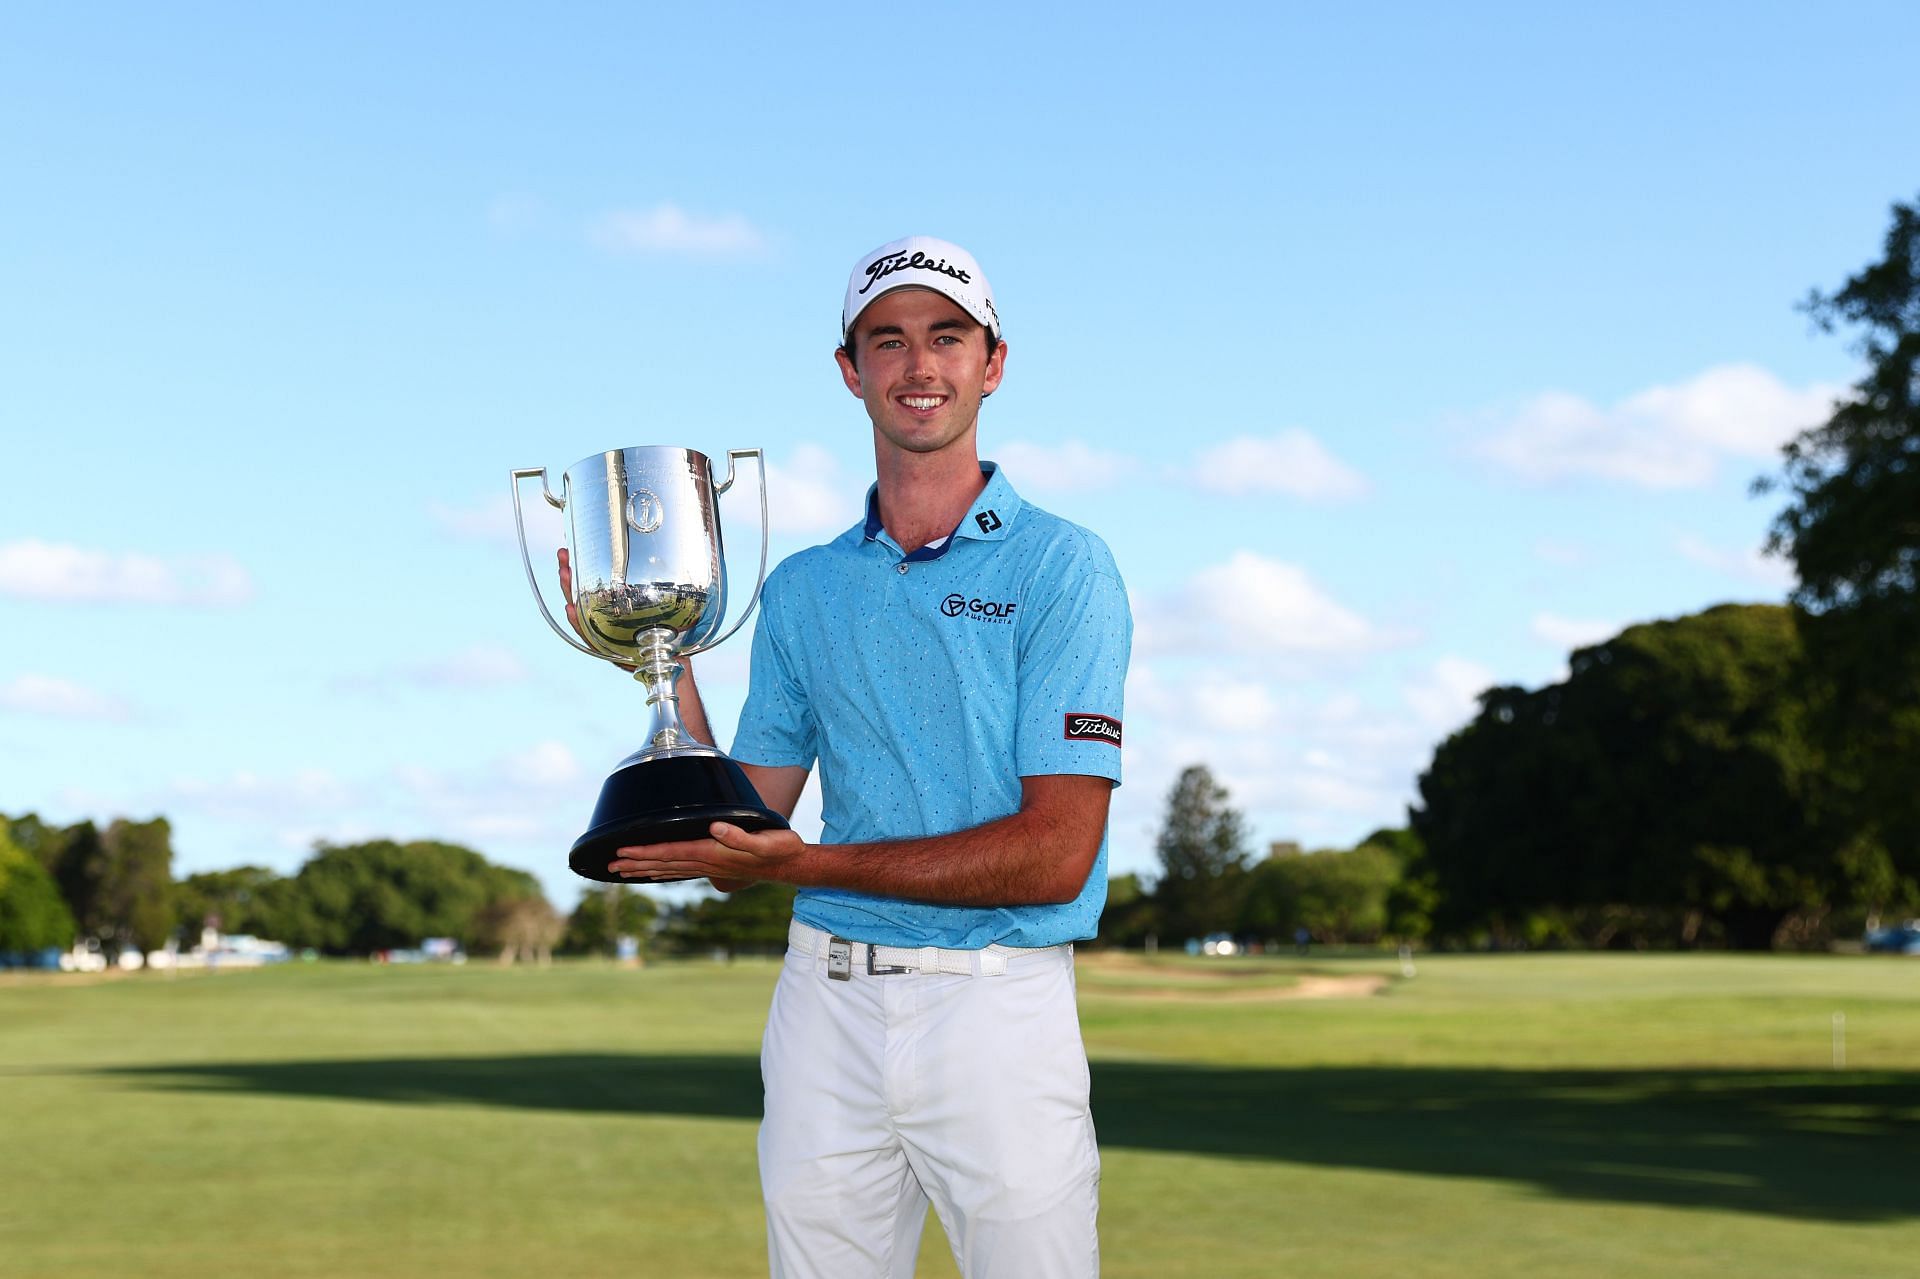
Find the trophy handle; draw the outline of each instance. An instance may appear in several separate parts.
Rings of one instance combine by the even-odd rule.
[[[521,480],[538,476],[542,485],[542,494],[550,506],[564,511],[566,502],[551,493],[547,484],[546,467],[516,469],[512,471],[512,489],[517,538],[528,581],[541,613],[556,634],[575,648],[594,657],[612,661],[588,646],[576,636],[558,624],[548,607],[531,564],[525,536],[521,499]]]
[[[725,480],[714,486],[713,491],[717,496],[726,492],[736,482],[735,465],[736,459],[749,457],[755,460],[759,477],[760,517],[761,539],[758,576],[754,590],[745,609],[731,627],[710,642],[681,651],[683,655],[691,656],[715,647],[729,638],[750,618],[755,610],[765,580],[769,538],[765,465],[763,449],[730,449],[727,454],[728,468]]]

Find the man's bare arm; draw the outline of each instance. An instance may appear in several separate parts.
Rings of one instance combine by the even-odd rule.
[[[955,905],[996,906],[1068,902],[1079,894],[1096,859],[1106,823],[1112,784],[1107,778],[1079,775],[1022,777],[1022,803],[1017,813],[949,835],[866,844],[808,845],[791,831],[745,832],[729,824],[715,823],[711,839],[620,850],[610,869],[637,878],[669,875],[702,876],[727,881],[774,881],[805,887],[834,887],[893,897]]]
[[[766,805],[790,820],[809,773],[807,767],[771,767],[741,764],[741,768]],[[714,874],[708,876],[711,886],[717,891],[724,893],[736,892],[758,880]]]

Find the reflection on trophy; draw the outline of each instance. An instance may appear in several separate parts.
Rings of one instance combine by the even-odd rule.
[[[622,761],[604,784],[588,830],[571,846],[570,865],[582,877],[603,882],[626,882],[606,869],[619,847],[702,838],[713,821],[726,821],[747,830],[784,829],[787,821],[764,805],[738,765],[722,752],[689,736],[680,719],[675,681],[683,669],[677,658],[703,652],[732,636],[754,611],[766,571],[767,531],[764,463],[759,449],[729,451],[726,480],[715,485],[710,460],[698,451],[673,447],[640,447],[607,452],[583,460],[566,471],[560,497],[547,487],[545,467],[512,471],[515,516],[523,562],[540,611],[557,635],[581,651],[632,670],[645,689],[652,717],[643,747]],[[718,636],[726,608],[726,569],[715,499],[735,483],[734,462],[744,456],[760,465],[761,549],[759,577],[749,602],[732,626]],[[549,609],[529,557],[520,500],[520,480],[538,476],[546,502],[564,513],[579,634],[560,624]]]

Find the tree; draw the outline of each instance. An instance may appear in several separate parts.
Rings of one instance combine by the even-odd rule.
[[[152,948],[161,944],[173,927],[170,826],[164,817],[143,822],[115,819],[104,834],[89,820],[64,828],[52,827],[31,814],[6,824],[18,845],[51,874],[81,933],[106,943],[109,948]]]
[[[1098,943],[1105,945],[1132,947],[1143,946],[1149,936],[1156,936],[1160,930],[1158,912],[1152,895],[1145,890],[1138,875],[1129,873],[1112,877],[1109,881],[1107,896],[1098,927]]]
[[[111,935],[112,929],[104,924],[101,900],[103,878],[106,872],[106,854],[100,832],[92,821],[83,821],[64,828],[42,827],[35,834],[34,855],[51,874],[84,936],[93,937]]]
[[[627,885],[606,884],[587,889],[569,918],[561,948],[566,953],[616,955],[618,938],[625,935],[643,939],[649,934],[660,908],[653,899]]]
[[[197,941],[203,927],[211,925],[228,934],[247,934],[279,939],[282,933],[281,918],[291,886],[289,881],[267,867],[242,866],[229,869],[193,874],[173,885],[174,930],[190,941]]]
[[[4,819],[6,832],[18,848],[34,858],[50,874],[56,873],[67,843],[67,828],[58,827],[44,821],[35,814],[29,813],[19,817]]]
[[[1859,840],[1834,809],[1828,765],[1809,733],[1796,614],[1781,607],[1724,605],[1690,617],[1632,627],[1612,640],[1574,653],[1568,680],[1533,692],[1511,687],[1488,690],[1475,720],[1440,746],[1420,783],[1423,804],[1411,814],[1441,899],[1436,924],[1444,932],[1484,925],[1497,936],[1520,936],[1533,913],[1550,908],[1621,907],[1686,911],[1714,921],[1738,948],[1766,948],[1787,918],[1888,889],[1889,871],[1883,854]]]
[[[358,954],[415,946],[423,937],[446,936],[473,945],[481,938],[481,911],[492,903],[541,897],[537,881],[529,873],[496,866],[470,848],[434,841],[396,842],[381,840],[352,845],[320,845],[294,878],[293,889],[279,913],[280,940],[334,954]]]
[[[73,916],[62,899],[54,879],[36,860],[12,841],[4,826],[0,826],[0,953],[62,949],[72,944],[77,930]]]
[[[551,962],[553,948],[565,931],[565,920],[543,896],[500,899],[489,903],[478,912],[472,935],[476,945],[498,950],[501,964],[509,964],[521,960],[546,964]]]
[[[173,928],[170,822],[157,817],[143,823],[120,818],[113,821],[101,839],[104,859],[95,902],[97,935],[110,936],[121,945],[143,951],[162,945]]]
[[[1401,874],[1401,859],[1388,847],[1365,843],[1349,851],[1332,850],[1271,856],[1250,870],[1240,918],[1240,930],[1275,941],[1292,937],[1296,929],[1304,927],[1317,939],[1336,944],[1377,941],[1388,925],[1388,896]]]
[[[778,953],[786,947],[795,891],[794,887],[775,883],[757,883],[733,893],[697,901],[674,913],[666,933],[675,947],[686,953],[713,950]]]
[[[1245,885],[1247,853],[1243,817],[1226,803],[1229,795],[1203,764],[1184,768],[1169,795],[1166,820],[1155,844],[1162,870],[1153,896],[1169,940],[1176,941],[1229,929],[1238,921],[1240,897]]]
[[[1774,523],[1768,549],[1791,556],[1799,578],[1794,600],[1811,615],[1805,633],[1810,667],[1820,680],[1816,690],[1822,741],[1857,784],[1851,796],[1862,838],[1889,846],[1905,875],[1920,875],[1920,679],[1920,203],[1894,206],[1881,261],[1870,264],[1832,295],[1812,292],[1804,307],[1825,332],[1844,324],[1864,330],[1859,347],[1868,371],[1824,424],[1808,430],[1784,447],[1783,478],[1757,481],[1756,488],[1786,487],[1791,499]]]

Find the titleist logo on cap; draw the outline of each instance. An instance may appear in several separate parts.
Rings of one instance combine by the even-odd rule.
[[[1089,740],[1104,741],[1119,748],[1122,741],[1122,726],[1120,720],[1105,715],[1084,713],[1067,713],[1065,717],[1065,737],[1069,740]]]
[[[867,282],[858,291],[858,295],[864,295],[875,283],[889,275],[902,270],[917,269],[940,272],[962,283],[972,283],[972,277],[966,270],[949,265],[945,258],[934,259],[919,250],[911,253],[899,253],[877,259],[866,267]]]

